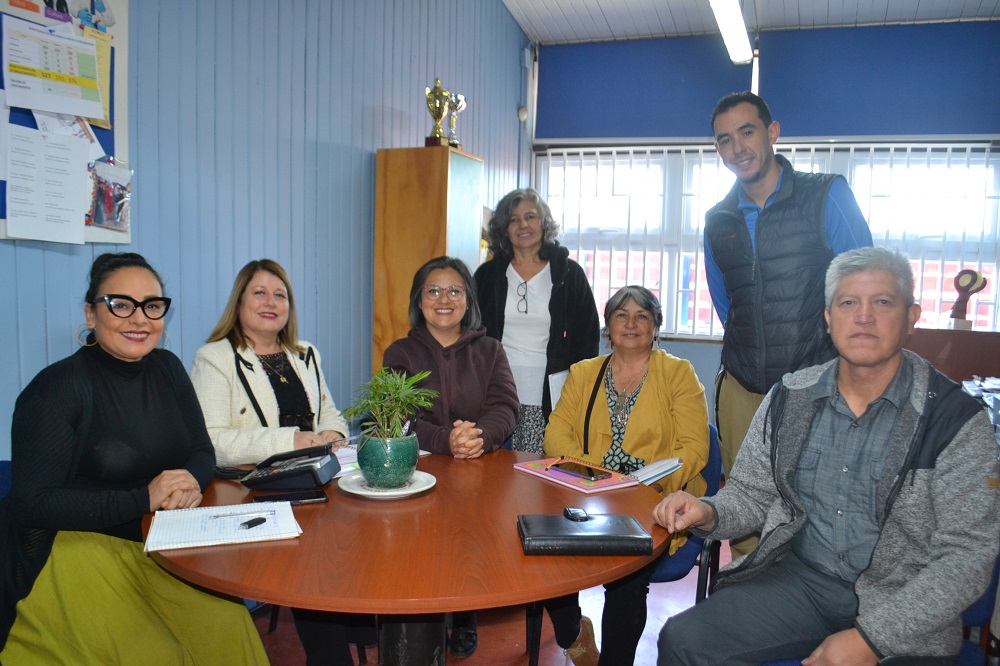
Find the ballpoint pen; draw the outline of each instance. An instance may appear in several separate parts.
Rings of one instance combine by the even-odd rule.
[[[261,511],[246,513],[229,513],[210,516],[211,519],[230,518],[250,518],[257,517],[274,516],[275,513],[272,509],[267,511]]]

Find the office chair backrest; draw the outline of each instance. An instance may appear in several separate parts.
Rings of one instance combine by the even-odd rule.
[[[713,496],[719,491],[722,473],[722,460],[717,428],[714,424],[709,423],[709,456],[707,464],[701,474],[705,480],[707,485],[705,496]]]
[[[10,461],[2,460],[0,463],[0,498],[4,498],[9,491],[11,482]]]
[[[651,579],[653,583],[671,582],[682,578],[688,574],[695,565],[699,565],[699,589],[706,588],[710,575],[714,578],[714,572],[718,570],[719,547],[717,541],[707,546],[702,538],[690,534],[686,543],[672,555],[660,557]],[[721,451],[716,427],[709,422],[709,452],[708,461],[701,473],[707,485],[705,496],[711,496],[717,493],[721,484],[722,466]],[[695,599],[705,598],[705,592],[700,590]]]
[[[963,626],[968,627],[980,627],[989,625],[993,614],[998,585],[998,576],[1000,576],[1000,558],[998,558],[994,566],[990,584],[979,599],[963,613]]]

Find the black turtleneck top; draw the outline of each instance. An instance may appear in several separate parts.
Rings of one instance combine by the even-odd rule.
[[[10,493],[0,503],[2,601],[0,605],[0,647],[13,623],[16,602],[27,594],[48,556],[56,531],[63,530],[96,532],[141,542],[141,520],[149,510],[148,484],[165,469],[187,469],[205,490],[213,474],[215,455],[194,390],[179,358],[159,348],[137,362],[119,361],[96,346],[86,347],[41,371],[17,398],[12,425],[12,483]]]

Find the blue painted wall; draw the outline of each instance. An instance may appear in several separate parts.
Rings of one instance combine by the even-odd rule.
[[[760,34],[760,92],[776,115],[780,109],[782,136],[1000,135],[1000,21],[983,22],[774,32]]]
[[[782,124],[782,137],[945,135],[1000,135],[1000,21],[943,24],[765,32],[760,34],[760,92]],[[709,116],[714,105],[724,94],[751,88],[751,67],[732,65],[718,35],[667,39],[544,47],[540,48],[537,141],[600,138],[709,138]]]
[[[373,233],[374,157],[378,148],[421,146],[432,124],[422,95],[437,75],[449,89],[466,95],[469,105],[458,121],[464,149],[485,159],[485,204],[491,206],[510,189],[527,183],[529,144],[515,111],[525,102],[526,77],[521,54],[528,41],[500,0],[367,0],[358,3],[323,0],[179,0],[168,3],[131,0],[129,16],[130,154],[134,173],[131,245],[76,245],[0,240],[0,262],[8,305],[0,331],[0,460],[10,456],[10,420],[17,394],[41,368],[75,351],[74,327],[81,322],[87,270],[97,253],[125,250],[142,252],[161,273],[175,305],[166,319],[171,348],[188,366],[221,312],[237,270],[250,259],[268,256],[282,263],[290,273],[298,304],[300,332],[320,350],[335,402],[344,406],[370,371]]]
[[[720,96],[719,91],[745,90],[750,87],[751,67],[732,65],[722,40],[717,36],[679,38],[540,47],[536,140],[542,144],[547,139],[625,137],[682,137],[707,135],[707,117]]]

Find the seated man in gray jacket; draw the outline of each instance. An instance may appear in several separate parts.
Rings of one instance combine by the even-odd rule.
[[[713,498],[699,499],[680,491],[667,496],[654,510],[654,520],[672,532],[687,529],[722,540],[762,531],[759,550],[733,562],[719,574],[716,592],[706,601],[670,619],[659,634],[659,665],[756,664],[760,661],[808,656],[803,665],[902,663],[951,664],[961,645],[961,614],[987,587],[1000,542],[996,443],[985,411],[956,385],[903,346],[921,313],[913,298],[913,275],[906,257],[884,248],[861,248],[834,258],[826,274],[826,321],[839,358],[787,375],[772,388],[755,416],[725,487]]]

